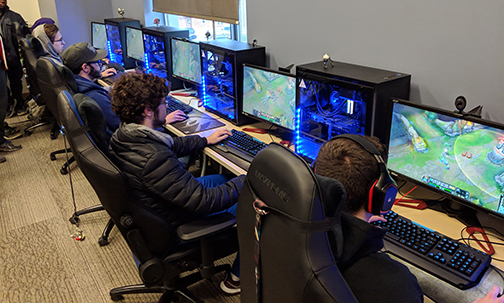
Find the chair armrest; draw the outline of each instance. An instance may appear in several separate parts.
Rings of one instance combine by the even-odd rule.
[[[198,240],[203,237],[207,237],[233,227],[236,223],[235,217],[230,213],[224,212],[187,223],[182,225],[177,228],[177,234],[180,240],[186,242]]]

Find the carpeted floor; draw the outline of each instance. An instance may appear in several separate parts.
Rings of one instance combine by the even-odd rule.
[[[62,135],[52,141],[49,136],[51,126],[45,126],[35,130],[30,136],[20,138],[12,141],[23,146],[21,150],[11,153],[2,153],[8,160],[0,165],[0,302],[112,302],[108,293],[112,288],[141,282],[129,248],[117,229],[113,230],[109,239],[110,245],[100,247],[97,242],[109,218],[104,211],[81,216],[80,227],[87,238],[80,243],[71,237],[76,227],[67,221],[74,211],[69,175],[60,175],[60,169],[66,159],[65,154],[59,154],[54,162],[50,160],[49,155],[52,151],[65,148]],[[97,196],[75,163],[70,166],[77,210],[100,203]],[[212,281],[202,281],[189,289],[205,302],[240,302],[239,296],[226,296],[219,290],[218,283],[223,279],[224,273],[215,276]],[[156,302],[161,294],[143,295],[126,295],[123,302]],[[10,125],[22,129],[29,124],[21,122],[26,120],[26,116],[7,119]],[[218,261],[220,263],[232,263],[232,257]]]

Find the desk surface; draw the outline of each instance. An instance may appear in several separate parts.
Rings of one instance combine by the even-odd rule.
[[[269,128],[269,125],[263,122],[258,122],[250,125],[238,126],[234,125],[226,120],[211,113],[205,111],[204,107],[197,107],[199,100],[194,97],[172,96],[177,99],[196,108],[200,111],[205,113],[225,124],[222,128],[242,130],[244,128],[260,128],[265,129]],[[247,171],[231,161],[224,157],[214,150],[209,148],[205,148],[204,153],[208,156],[227,169],[232,173],[236,175],[246,174]],[[265,143],[279,142],[283,139],[267,134],[261,134],[248,132],[246,133]],[[165,125],[165,128],[177,136],[187,136],[172,125]],[[199,136],[206,137],[213,133],[216,129],[215,128],[193,134]]]

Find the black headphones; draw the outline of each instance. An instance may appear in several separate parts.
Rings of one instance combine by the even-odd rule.
[[[390,211],[395,201],[398,190],[395,181],[391,178],[381,154],[377,148],[369,141],[361,136],[352,134],[343,134],[332,138],[331,140],[342,138],[345,138],[354,141],[371,154],[375,156],[380,170],[380,174],[379,178],[373,181],[369,190],[369,197],[367,209],[368,212],[374,215],[379,215]]]

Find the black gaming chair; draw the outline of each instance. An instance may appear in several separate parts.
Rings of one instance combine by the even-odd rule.
[[[336,214],[340,213],[346,194],[340,182],[333,179],[316,176],[302,159],[283,146],[272,143],[255,157],[250,166],[238,203],[237,218],[240,258],[241,302],[249,303],[256,302],[268,303],[287,302],[291,303],[302,302],[357,302],[338,269],[328,238],[327,232],[333,224],[340,224],[340,217],[326,218],[322,200],[330,199],[338,210]],[[256,243],[255,238],[256,213],[254,204],[270,214],[261,215],[259,250],[258,256],[255,256]],[[255,257],[259,258],[258,274],[260,278],[256,289]]]
[[[30,95],[37,104],[41,106],[45,104],[45,102],[41,93],[37,79],[36,70],[37,59],[46,54],[39,40],[30,34],[29,34],[24,38],[20,38],[19,43],[21,56],[25,72],[25,78],[29,88]],[[43,125],[53,124],[55,121],[54,116],[50,115],[48,116],[42,116],[37,123],[24,129],[24,134],[29,135],[35,129]]]
[[[72,107],[72,96],[64,90],[58,97],[59,113],[77,162],[80,168],[94,189],[101,203],[118,227],[139,263],[139,274],[144,284],[120,287],[110,290],[111,298],[115,301],[121,300],[124,294],[139,293],[164,293],[159,302],[169,302],[175,293],[187,295],[186,287],[204,278],[211,278],[215,272],[230,270],[230,265],[213,266],[213,261],[237,251],[237,242],[234,216],[229,213],[223,213],[185,224],[175,229],[165,220],[143,204],[132,199],[126,179],[122,173],[93,142],[88,133],[81,125]],[[198,268],[198,272],[179,278],[180,273]]]
[[[42,57],[37,60],[36,71],[38,83],[43,97],[47,106],[55,118],[58,125],[58,130],[61,126],[57,105],[57,96],[62,91],[66,91],[72,94],[77,91],[74,75],[66,66],[56,64],[51,58],[46,57]],[[75,161],[73,155],[62,167],[60,170],[61,174],[68,174],[69,165]],[[56,154],[61,154],[70,151],[70,149],[64,149],[55,151],[50,154],[50,158],[52,161],[56,160]]]

